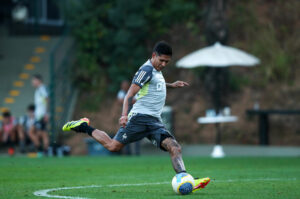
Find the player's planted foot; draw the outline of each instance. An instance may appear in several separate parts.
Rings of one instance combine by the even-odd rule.
[[[207,178],[200,178],[202,179],[196,178],[194,179],[195,183],[195,188],[194,186],[193,192],[197,191],[198,190],[202,189],[206,187],[210,181],[210,178],[206,177]]]
[[[67,122],[63,127],[62,130],[65,131],[70,131],[72,130],[76,132],[82,132],[84,133],[88,127],[89,123],[89,119],[87,118],[81,118],[80,120]]]

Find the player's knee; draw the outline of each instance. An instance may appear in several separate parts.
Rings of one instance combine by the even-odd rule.
[[[120,151],[122,147],[115,144],[110,144],[108,148],[108,150],[112,152],[116,152]]]

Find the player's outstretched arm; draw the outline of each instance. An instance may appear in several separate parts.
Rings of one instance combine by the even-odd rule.
[[[166,86],[169,88],[181,88],[186,86],[190,86],[189,85],[187,82],[181,81],[176,81],[172,83],[166,83]]]

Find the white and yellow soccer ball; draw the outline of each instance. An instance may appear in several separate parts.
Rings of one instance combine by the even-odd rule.
[[[195,185],[194,179],[190,174],[186,173],[179,173],[174,176],[172,180],[172,185],[173,189],[177,194],[186,195],[191,193],[192,192]]]

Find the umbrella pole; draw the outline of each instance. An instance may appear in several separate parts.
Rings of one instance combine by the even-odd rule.
[[[225,156],[225,154],[223,150],[223,148],[221,144],[221,124],[217,122],[216,124],[215,122],[216,130],[216,143],[213,149],[211,156],[214,158],[221,158]],[[215,102],[216,114],[218,115],[220,111],[220,68],[216,68],[214,75],[215,75],[215,80],[216,84],[215,91]]]
[[[220,123],[216,123],[215,126],[216,124],[216,145],[220,145],[221,143],[221,128]]]
[[[215,73],[215,80],[216,84],[215,91],[215,103],[216,113],[218,117],[220,110],[220,96],[221,98],[220,93],[220,68],[216,68]],[[221,128],[220,123],[216,123],[215,126],[216,124],[216,145],[220,145],[221,143]]]
[[[220,111],[220,96],[221,98],[220,93],[220,68],[216,68],[215,71],[214,76],[215,74],[215,79],[216,85],[214,93],[215,93],[215,104],[216,114],[218,115]]]

